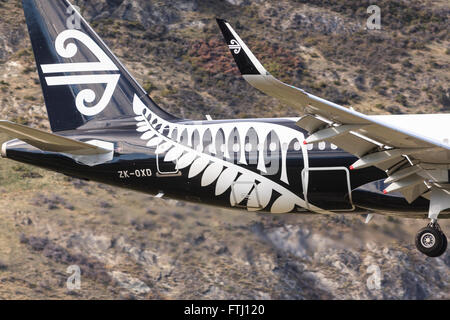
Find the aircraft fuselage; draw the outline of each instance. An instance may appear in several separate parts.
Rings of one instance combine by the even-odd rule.
[[[180,133],[178,138],[172,135],[173,141],[180,141],[182,145],[199,152],[198,161],[203,156],[208,157],[198,169],[193,168],[197,160],[192,160],[190,165],[178,167],[179,155],[176,160],[165,161],[170,150],[159,150],[155,147],[149,147],[142,137],[142,132],[137,132],[135,119],[125,119],[104,123],[101,127],[60,133],[58,134],[82,141],[96,140],[114,143],[114,155],[112,161],[92,166],[81,163],[69,155],[42,151],[18,140],[5,144],[3,150],[5,156],[10,159],[44,168],[74,177],[99,182],[174,199],[230,208],[239,208],[251,211],[282,213],[292,212],[303,213],[360,212],[378,205],[380,210],[411,212],[427,214],[426,200],[410,206],[400,197],[382,195],[383,185],[379,185],[386,177],[384,172],[374,167],[356,171],[348,170],[349,166],[356,161],[356,157],[328,143],[319,143],[306,146],[303,142],[307,133],[295,125],[296,119],[262,119],[211,121],[184,121],[177,124]],[[262,135],[255,130],[260,123],[269,129]],[[293,134],[294,139],[284,139],[282,135],[287,133]],[[187,139],[185,127],[196,128],[187,133],[192,137]],[[239,136],[241,126],[244,126],[245,139]],[[215,135],[205,133],[216,126]],[[222,172],[214,173],[215,167]],[[230,124],[233,129],[226,129]]]

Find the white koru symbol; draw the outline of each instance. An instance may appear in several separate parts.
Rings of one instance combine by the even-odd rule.
[[[234,54],[239,54],[242,48],[240,44],[234,39],[230,41],[230,45],[229,46],[230,50],[234,50]]]
[[[109,71],[115,72],[120,71],[107,54],[101,49],[99,45],[86,34],[78,30],[70,29],[62,32],[58,35],[55,41],[55,49],[59,56],[66,59],[72,59],[77,53],[79,48],[77,42],[69,42],[69,40],[76,40],[87,47],[98,60],[98,62],[68,63],[56,64],[41,64],[42,71],[45,75],[61,73],[90,72],[94,74],[80,75],[46,76],[47,86],[76,85],[83,84],[87,85],[92,84],[106,84],[105,92],[96,105],[92,106],[86,104],[92,104],[98,95],[90,88],[79,91],[76,97],[76,106],[79,112],[87,116],[94,116],[102,112],[110,102],[120,78],[120,73],[104,74],[96,74],[93,72],[102,72]]]

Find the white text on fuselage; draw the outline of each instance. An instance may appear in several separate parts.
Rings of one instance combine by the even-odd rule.
[[[119,178],[122,179],[138,178],[142,178],[151,177],[152,175],[152,170],[150,169],[136,169],[135,171],[131,171],[127,170],[123,171],[118,171]]]

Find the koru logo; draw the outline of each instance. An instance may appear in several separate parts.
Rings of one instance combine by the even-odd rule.
[[[71,39],[76,40],[86,46],[98,60],[98,62],[74,63],[52,64],[47,64],[41,65],[42,72],[46,75],[60,73],[96,72],[113,71],[120,71],[113,62],[101,48],[86,34],[78,30],[70,29],[62,32],[58,35],[55,41],[55,47],[58,54],[63,58],[70,59],[74,57],[78,51],[79,48],[75,42],[65,43]],[[52,86],[90,84],[106,84],[106,88],[103,95],[95,105],[86,105],[94,103],[97,97],[93,89],[85,89],[80,91],[76,97],[76,107],[81,114],[88,116],[93,116],[99,114],[106,108],[110,101],[120,78],[120,74],[94,74],[87,75],[50,76],[45,78],[48,86]]]
[[[230,41],[230,45],[229,46],[230,50],[233,50],[234,54],[239,54],[242,48],[240,44],[239,44],[237,40],[234,39]]]

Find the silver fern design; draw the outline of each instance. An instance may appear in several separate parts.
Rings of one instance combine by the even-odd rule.
[[[247,133],[251,128],[257,133],[259,141],[265,141],[265,139],[274,128],[264,123],[245,122],[204,125],[187,125],[169,122],[161,118],[146,107],[139,97],[134,96],[133,109],[136,116],[137,130],[141,135],[141,139],[147,141],[147,146],[154,148],[157,155],[164,155],[164,162],[176,162],[177,169],[181,170],[190,167],[188,175],[189,180],[202,174],[200,186],[205,187],[215,183],[215,195],[219,196],[230,190],[230,205],[234,208],[247,200],[244,206],[250,211],[266,210],[275,213],[285,213],[293,211],[297,206],[317,212],[325,212],[321,209],[311,205],[307,205],[305,201],[285,187],[263,176],[227,160],[216,157],[215,140],[216,135],[221,129],[224,133],[226,146],[233,130],[237,130],[243,147]],[[304,138],[301,132],[281,126],[276,126],[281,138],[282,152],[282,180],[288,184],[286,169],[287,146],[293,141],[301,142]],[[200,137],[199,141],[203,141],[203,137],[208,130],[212,133],[212,142],[208,147],[194,146],[194,135]],[[258,167],[263,173],[265,170],[264,156],[260,149]],[[244,148],[240,148],[239,164],[247,164]],[[280,194],[268,210],[269,203],[275,194]],[[227,148],[225,148],[225,158],[232,159]]]

